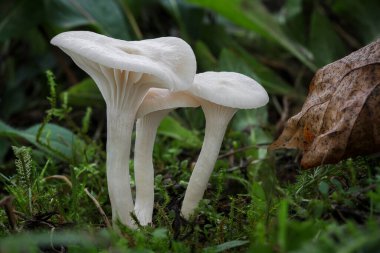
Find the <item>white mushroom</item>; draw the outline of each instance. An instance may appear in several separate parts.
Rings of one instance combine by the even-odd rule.
[[[113,221],[120,220],[122,224],[132,227],[134,226],[130,214],[134,209],[130,186],[129,163],[131,136],[137,110],[148,90],[152,87],[166,88],[172,90],[180,90],[187,89],[191,84],[195,75],[196,65],[195,56],[189,45],[181,39],[173,37],[167,37],[138,41],[124,41],[111,38],[91,32],[77,31],[61,33],[52,39],[51,43],[59,47],[72,58],[75,63],[94,79],[107,105],[107,178],[109,194],[111,202]]]
[[[134,165],[136,189],[135,213],[141,225],[146,225],[152,222],[152,216],[154,201],[154,173],[152,157],[154,142],[158,126],[164,117],[172,110],[179,107],[199,107],[199,102],[186,92],[173,92],[163,89],[152,88],[149,91],[143,101],[137,113],[136,135],[134,161]]]
[[[198,97],[205,115],[206,123],[205,136],[201,151],[190,179],[185,195],[181,210],[184,217],[187,218],[193,213],[199,202],[202,198],[205,191],[216,161],[228,123],[238,109],[250,109],[264,106],[269,100],[268,95],[264,88],[254,80],[244,75],[231,72],[205,72],[195,76],[194,82],[189,92]]]

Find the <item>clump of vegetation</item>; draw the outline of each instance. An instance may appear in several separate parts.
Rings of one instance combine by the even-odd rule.
[[[212,177],[206,194],[195,214],[187,221],[180,216],[180,208],[193,161],[186,159],[180,161],[170,158],[165,165],[159,166],[155,182],[156,202],[152,227],[140,227],[137,231],[121,226],[121,236],[111,230],[107,216],[110,212],[110,205],[105,188],[104,155],[98,143],[87,136],[85,141],[72,144],[72,152],[78,149],[90,154],[83,160],[75,163],[70,159],[64,162],[49,158],[44,164],[36,162],[39,157],[54,153],[56,148],[50,140],[55,138],[54,132],[45,137],[46,145],[42,146],[47,153],[43,154],[36,148],[22,146],[13,148],[16,173],[9,176],[3,174],[1,179],[7,193],[15,198],[9,204],[12,215],[16,218],[14,222],[8,212],[1,212],[0,221],[3,236],[14,234],[1,240],[2,249],[11,252],[36,249],[45,250],[68,250],[72,252],[92,252],[96,250],[141,250],[182,252],[199,251],[209,252],[234,251],[287,252],[311,250],[318,252],[334,252],[338,250],[370,250],[378,247],[379,231],[377,220],[380,216],[380,165],[378,157],[364,157],[346,160],[336,165],[329,165],[306,171],[293,170],[294,178],[292,182],[278,178],[267,160],[251,161],[252,157],[242,153],[250,151],[233,150],[233,145],[240,142],[246,134],[230,129],[218,166]],[[71,121],[69,110],[67,114],[51,113],[56,106],[51,108],[36,134],[43,133],[51,120]],[[173,149],[170,153],[182,152],[174,140],[160,137],[160,141]],[[53,101],[56,87],[51,84],[54,79],[49,78],[51,92],[49,101]],[[84,137],[83,127],[75,126],[73,132]],[[88,123],[89,116],[86,112],[83,122]],[[155,149],[155,157],[159,157],[160,149]]]

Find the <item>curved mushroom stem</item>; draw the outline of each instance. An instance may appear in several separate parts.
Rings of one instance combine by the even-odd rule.
[[[141,225],[145,226],[152,222],[152,217],[154,201],[154,172],[152,156],[157,129],[162,119],[172,110],[163,110],[151,113],[137,120],[136,127],[135,157],[134,160],[134,171],[135,175],[136,191],[135,213]]]
[[[225,132],[229,122],[235,113],[237,109],[222,106],[207,102],[203,102],[202,105],[206,120],[205,136],[201,151],[191,176],[185,194],[181,210],[181,212],[187,220],[197,207],[199,202],[202,198],[205,191],[219,153]]]
[[[120,113],[110,112],[107,115],[107,158],[106,162],[107,172],[107,180],[108,188],[112,209],[112,218],[115,227],[115,222],[119,219],[121,223],[131,227],[135,226],[131,218],[130,214],[133,210],[133,200],[130,186],[129,163],[130,146],[132,131],[135,119],[129,115]]]

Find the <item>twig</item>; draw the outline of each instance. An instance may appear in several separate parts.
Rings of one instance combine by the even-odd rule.
[[[319,3],[328,18],[331,20],[334,27],[336,31],[346,42],[352,49],[356,49],[360,48],[361,43],[353,36],[347,31],[343,28],[343,24],[341,20],[338,15],[335,14],[335,13],[329,5],[330,4],[327,4],[325,0],[320,0]]]
[[[84,189],[85,192],[90,198],[94,203],[102,217],[103,217],[103,219],[107,227],[108,228],[112,228],[112,226],[108,219],[108,218],[99,203],[93,195],[89,192],[87,188]]]
[[[7,215],[10,226],[11,233],[12,232],[16,232],[17,230],[17,220],[14,212],[12,203],[14,198],[13,196],[5,196],[0,202],[0,206],[3,206]]]
[[[285,95],[282,100],[283,104],[283,108],[281,112],[280,120],[277,122],[276,127],[277,132],[279,132],[283,129],[286,122],[289,116],[289,100]]]
[[[295,73],[297,73],[296,69],[291,66],[285,61],[275,60],[265,56],[257,54],[255,54],[254,57],[256,58],[262,63],[271,67],[272,68],[284,71],[291,74],[293,77]]]
[[[378,187],[377,186],[376,184],[372,184],[368,186],[357,191],[360,193],[365,193],[369,191],[374,190]]]
[[[49,176],[44,178],[45,180],[48,179],[58,179],[63,180],[71,189],[72,187],[72,183],[68,178],[67,176],[61,175],[51,175],[53,176]]]
[[[223,154],[219,155],[218,159],[220,159],[231,156],[231,155],[241,152],[251,149],[256,148],[260,148],[260,147],[269,145],[271,143],[266,143],[262,144],[259,144],[247,146],[230,151],[227,152]]]
[[[55,252],[59,253],[66,252],[63,246],[61,244],[60,247],[61,249],[59,250],[55,248],[54,242],[53,238],[55,230],[55,227],[53,227],[52,229],[51,227],[50,239],[50,243],[51,249]]]

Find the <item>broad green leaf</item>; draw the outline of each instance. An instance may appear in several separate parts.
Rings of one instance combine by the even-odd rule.
[[[252,57],[249,58],[249,62],[246,61],[242,55],[238,55],[227,49],[223,49],[220,56],[219,63],[219,71],[231,71],[241,73],[246,75],[254,79],[262,85],[268,92],[272,94],[293,95],[298,95],[291,86],[290,86],[273,72],[269,69],[263,65],[262,65]]]
[[[36,137],[41,124],[38,124],[24,130],[19,130],[12,127],[0,121],[0,137],[8,138],[12,140],[17,139],[23,139],[29,142],[45,152],[50,155],[51,155],[60,160],[69,161],[74,161],[77,159],[81,159],[83,155],[84,142],[81,140],[69,130],[54,124],[47,124],[42,132],[41,137],[38,143]]]
[[[246,110],[239,110],[235,115],[232,122],[232,128],[236,131],[244,131],[244,129],[252,127],[265,125],[268,124],[267,120],[268,116],[267,107],[264,106],[256,109]]]
[[[298,15],[302,13],[302,6],[303,0],[289,0],[285,2],[286,14],[287,18],[293,17]]]
[[[2,1],[0,4],[0,41],[1,41],[25,34],[29,30],[36,26],[40,22],[42,21],[43,15],[43,6],[40,0],[33,1],[27,0],[21,0],[19,1]]]
[[[328,18],[317,10],[315,10],[312,15],[310,28],[309,49],[313,52],[317,66],[320,67],[324,66],[346,55],[347,50],[345,45],[337,34]]]
[[[284,5],[282,11],[281,10],[282,15],[281,19],[283,20],[283,28],[285,33],[294,40],[298,42],[303,45],[307,45],[308,39],[309,15],[305,15],[307,12],[307,4],[304,4],[304,0],[288,0]]]
[[[194,52],[196,56],[197,60],[198,68],[200,68],[203,70],[208,71],[215,70],[217,67],[217,60],[213,55],[207,45],[201,41],[197,41],[195,45]]]
[[[267,201],[264,189],[262,184],[258,182],[253,182],[251,188],[251,195],[256,206],[256,214],[258,219],[263,217],[266,213],[267,207]]]
[[[101,107],[105,107],[105,103],[100,92],[95,83],[91,78],[86,78],[77,84],[71,87],[66,91],[68,94],[69,99],[68,103],[71,105],[76,106],[88,106]],[[62,92],[61,95],[61,99],[63,95],[63,93]]]
[[[325,197],[329,196],[328,195],[329,189],[330,188],[328,183],[324,182],[326,181],[321,181],[318,186],[318,188],[321,194]]]
[[[275,20],[258,1],[228,0],[221,0],[217,1],[213,0],[186,0],[189,2],[194,3],[217,12],[235,24],[249,30],[254,32],[267,39],[269,39],[277,43],[287,50],[313,71],[317,69],[312,60],[311,53],[301,46],[286,36],[281,27]]]
[[[206,45],[212,55],[218,55],[222,49],[230,45],[234,40],[231,36],[230,31],[226,31],[230,28],[225,22],[214,22],[210,23],[203,21],[196,31],[197,33],[193,35],[196,41],[200,41]],[[205,20],[206,16],[202,19]]]
[[[79,26],[88,25],[93,25],[103,34],[122,39],[130,39],[131,36],[121,9],[115,0],[102,1],[92,0],[46,0],[47,19],[49,23],[65,29],[71,29]]]
[[[180,125],[178,121],[177,121],[173,118],[169,116],[169,117],[164,118],[160,125],[157,132],[159,134],[173,138],[179,141],[182,147],[194,148],[198,148],[202,146],[202,142],[199,139],[196,134],[187,129]]]
[[[216,246],[210,247],[204,249],[205,252],[221,252],[235,248],[245,245],[249,243],[249,241],[245,240],[232,240],[234,241],[229,241]]]
[[[166,239],[168,236],[168,230],[165,228],[156,228],[152,233],[152,237],[155,239],[160,239],[158,240]]]
[[[127,4],[130,8],[137,19],[141,18],[142,14],[151,13],[148,15],[153,15],[158,14],[158,20],[162,20],[162,16],[157,12],[157,8],[161,8],[165,9],[165,11],[176,24],[171,23],[171,27],[173,25],[178,29],[179,35],[176,35],[187,41],[195,41],[199,39],[199,35],[203,34],[201,30],[204,27],[203,18],[205,14],[204,10],[200,8],[197,8],[181,0],[180,1],[176,0],[141,0],[137,1],[131,0],[120,0]],[[163,23],[158,22],[161,27],[165,22],[164,20]]]

